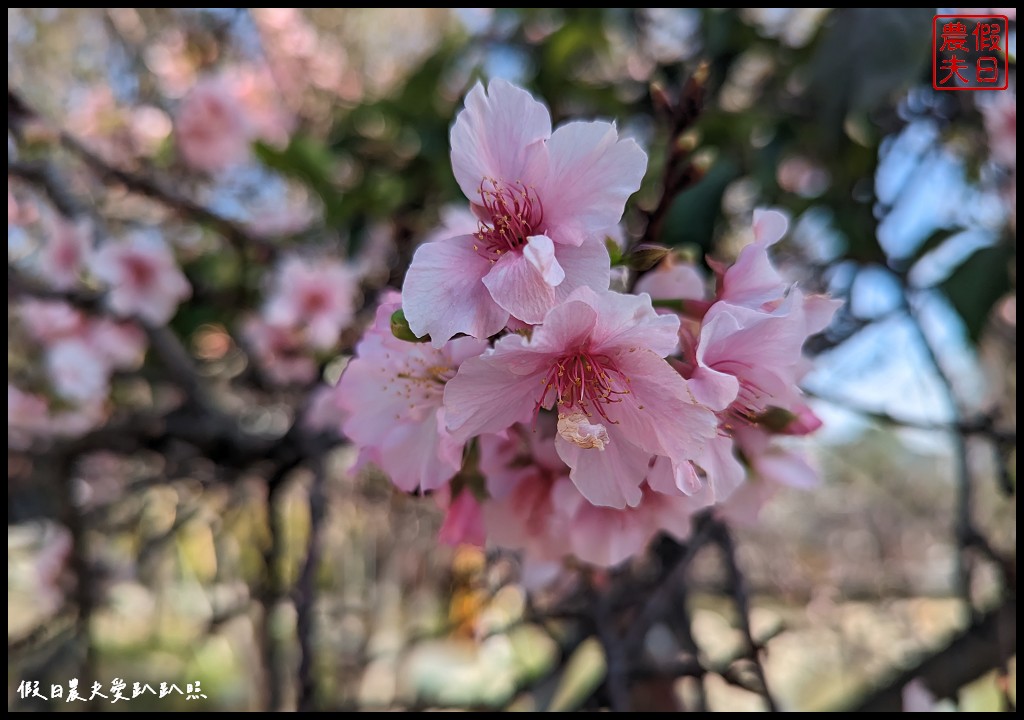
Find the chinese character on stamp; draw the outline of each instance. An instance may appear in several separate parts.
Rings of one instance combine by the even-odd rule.
[[[934,15],[933,20],[933,62],[932,69],[933,87],[937,90],[1002,90],[1007,88],[1009,83],[1008,60],[1008,17],[1001,15]]]

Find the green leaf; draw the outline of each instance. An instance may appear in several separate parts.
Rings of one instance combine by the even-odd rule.
[[[622,250],[617,242],[611,237],[606,237],[605,242],[610,258],[610,263],[613,267],[622,264],[623,260]]]
[[[998,300],[1011,289],[1010,267],[1013,260],[1014,250],[1005,243],[977,250],[940,285],[963,320],[971,340],[976,344],[984,328],[991,310]]]
[[[398,339],[409,342],[428,342],[430,339],[429,335],[422,338],[416,336],[412,331],[402,309],[398,309],[392,315],[390,319],[390,325],[392,333]]]

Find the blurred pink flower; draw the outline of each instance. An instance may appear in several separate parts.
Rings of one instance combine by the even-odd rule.
[[[64,301],[27,299],[18,304],[17,314],[30,337],[40,343],[49,343],[59,339],[83,334],[87,325],[87,318],[83,313]]]
[[[572,468],[571,479],[591,503],[619,508],[638,505],[642,496],[640,485],[646,476],[651,455],[667,456],[681,473],[715,435],[717,420],[710,410],[696,403],[684,378],[663,359],[677,348],[678,318],[654,313],[649,296],[631,296],[580,288],[565,302],[551,310],[529,339],[517,334],[499,338],[492,351],[466,361],[445,389],[444,400],[449,429],[461,440],[486,432],[499,432],[518,422],[526,422],[542,408],[557,406],[559,419],[558,454]]]
[[[271,381],[282,385],[310,383],[317,375],[317,365],[308,352],[300,332],[294,328],[268,324],[263,317],[253,316],[244,321],[242,330],[243,336],[261,369]]]
[[[464,441],[454,437],[446,430],[443,397],[445,384],[466,360],[479,354],[487,347],[486,342],[469,338],[455,339],[439,350],[425,343],[408,342],[395,338],[391,331],[390,317],[401,306],[398,292],[388,291],[382,296],[375,320],[356,347],[356,355],[349,363],[336,388],[338,404],[348,414],[342,431],[361,448],[362,461],[372,462],[389,474],[395,485],[406,491],[436,489],[451,479],[461,467]]]
[[[147,341],[145,333],[137,326],[128,322],[117,322],[108,318],[90,318],[83,330],[83,338],[105,362],[110,370],[131,370],[140,366],[146,353]]]
[[[26,449],[31,443],[33,438],[44,432],[48,418],[48,403],[42,396],[26,392],[9,382],[8,387],[8,433],[9,447],[13,449]]]
[[[229,83],[220,77],[211,77],[199,81],[182,100],[175,115],[175,129],[178,146],[186,163],[195,169],[206,172],[215,173],[248,159],[253,131],[244,109]]]
[[[437,347],[459,332],[483,339],[503,329],[511,316],[528,324],[540,323],[547,312],[581,286],[604,291],[609,284],[609,263],[603,231],[619,223],[627,198],[638,189],[646,167],[646,154],[631,140],[619,140],[615,125],[602,122],[571,122],[552,132],[549,111],[527,92],[501,80],[493,80],[486,90],[479,83],[471,90],[451,132],[452,162],[455,176],[479,220],[477,230],[423,244],[416,251],[403,288],[403,305],[411,328],[418,336],[429,334]]]
[[[289,255],[279,267],[275,276],[273,289],[264,311],[264,318],[268,324],[302,331],[307,344],[314,349],[323,350],[333,347],[337,342],[342,329],[351,323],[359,289],[357,279],[352,271],[340,262],[327,260],[312,261]]]
[[[152,235],[137,233],[126,240],[106,242],[95,254],[91,263],[92,272],[110,288],[106,299],[112,312],[124,317],[135,316],[149,324],[158,326],[165,324],[173,317],[180,302],[191,296],[191,287],[179,267],[170,247],[161,239]]]
[[[230,89],[232,95],[240,105],[246,118],[251,136],[279,146],[286,145],[295,124],[295,118],[286,108],[270,71],[264,66],[241,65],[226,70],[222,77],[224,82]]]
[[[454,546],[462,544],[467,544],[479,547],[483,546],[486,538],[480,504],[469,489],[463,489],[453,500],[448,501],[443,523],[439,531],[438,540],[442,543]],[[447,495],[449,491],[444,488],[441,494]]]
[[[39,257],[38,272],[50,285],[59,290],[66,290],[75,286],[79,281],[81,272],[85,267],[92,248],[91,223],[87,220],[74,222],[59,215],[53,215],[46,224],[46,238]]]
[[[935,694],[929,689],[922,678],[918,677],[913,679],[904,686],[901,693],[902,707],[902,712],[936,712],[937,699]]]
[[[344,415],[338,406],[334,388],[330,385],[320,384],[309,395],[302,418],[305,427],[314,432],[322,432],[337,435],[344,420]]]
[[[806,491],[820,484],[819,472],[811,465],[803,454],[792,448],[773,440],[772,436],[762,428],[754,426],[744,426],[735,428],[735,442],[751,469],[751,477],[737,488],[715,511],[718,515],[729,522],[739,525],[750,526],[755,524],[765,504],[775,496],[779,489],[788,487]]]

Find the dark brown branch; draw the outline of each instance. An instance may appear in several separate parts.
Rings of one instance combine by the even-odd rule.
[[[910,681],[918,679],[938,698],[953,698],[960,688],[993,670],[1002,667],[1005,658],[1016,652],[1016,597],[1011,597],[1002,605],[981,615],[965,630],[958,634],[947,644],[924,654],[912,667],[886,680],[853,705],[842,710],[848,712],[899,712],[902,708],[902,690]]]
[[[995,428],[995,418],[988,414],[954,423],[931,422],[899,417],[888,413],[857,405],[855,401],[848,400],[811,390],[806,390],[807,395],[817,399],[853,412],[879,424],[940,432],[957,432],[963,435],[985,437],[1000,445],[1016,445],[1016,432]]]
[[[62,185],[53,168],[49,163],[12,161],[9,157],[8,168],[8,175],[18,178],[41,189],[61,214],[69,218],[74,218],[84,214],[84,209],[77,199]]]
[[[305,560],[294,593],[297,621],[297,633],[300,652],[298,674],[298,711],[303,712],[316,710],[315,642],[316,584],[322,550],[322,529],[327,513],[327,497],[325,489],[326,478],[323,457],[316,457],[309,462],[313,467],[313,478],[309,492],[310,527]]]
[[[614,712],[627,712],[631,711],[630,694],[630,665],[631,655],[625,647],[623,638],[617,633],[616,620],[612,606],[612,591],[610,590],[601,594],[595,601],[595,610],[593,619],[595,631],[604,651],[606,663],[606,672],[604,684],[608,699],[610,710]]]
[[[729,584],[736,607],[740,629],[748,650],[753,672],[760,686],[758,690],[765,702],[767,709],[771,712],[777,712],[778,708],[768,686],[760,654],[761,648],[753,637],[750,621],[750,609],[746,581],[738,565],[734,543],[730,531],[724,524],[716,523],[714,531],[715,539],[721,548],[727,575],[727,583]]]
[[[701,63],[693,74],[688,78],[681,91],[679,99],[674,108],[670,108],[672,115],[672,125],[669,132],[666,162],[662,177],[662,192],[654,209],[647,213],[648,223],[641,243],[657,243],[669,211],[678,194],[701,179],[702,173],[692,162],[688,162],[691,149],[681,142],[683,134],[696,122],[702,112],[710,69],[706,61]],[[651,96],[656,105],[671,104],[663,90],[654,85]]]
[[[157,201],[181,217],[213,228],[226,238],[235,248],[240,250],[247,246],[266,246],[264,242],[250,233],[240,224],[218,214],[195,201],[179,193],[155,179],[114,166],[92,151],[70,133],[58,128],[56,132],[61,145],[79,158],[107,185],[120,186],[134,193]],[[9,109],[9,129],[13,122],[19,124],[26,119],[42,120],[41,116],[27,104],[21,96],[9,87],[9,107],[13,104],[19,111],[14,121]],[[37,182],[47,181],[46,176],[37,173],[34,177]],[[42,186],[48,190],[51,184]],[[30,179],[33,175],[29,174],[26,178]]]
[[[954,477],[956,492],[954,531],[958,549],[955,558],[955,573],[958,593],[963,601],[970,616],[974,616],[974,607],[971,595],[971,570],[970,559],[965,551],[969,540],[975,533],[972,521],[972,478],[965,435],[955,431],[950,434],[956,460]],[[919,338],[929,362],[935,371],[946,394],[954,428],[962,423],[962,409],[953,378],[946,370],[908,294],[908,290],[904,287],[904,304],[912,326]]]

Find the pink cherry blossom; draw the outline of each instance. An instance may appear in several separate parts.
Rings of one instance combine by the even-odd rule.
[[[165,325],[174,315],[179,303],[191,296],[191,287],[180,269],[170,248],[161,238],[148,234],[137,233],[122,241],[107,242],[94,255],[91,265],[93,273],[110,287],[107,297],[108,306],[115,314],[125,317],[134,316],[152,325]]]
[[[300,331],[287,326],[271,325],[262,318],[254,316],[247,319],[243,325],[242,334],[259,367],[272,382],[282,385],[310,383],[317,375],[317,366],[305,345]]]
[[[91,224],[86,220],[74,222],[61,216],[53,216],[47,223],[45,241],[39,257],[37,271],[48,283],[58,290],[68,290],[76,285],[85,266],[92,247]]]
[[[715,268],[721,279],[716,299],[726,301],[732,304],[760,308],[763,304],[781,299],[788,287],[771,262],[767,250],[784,236],[788,227],[788,218],[782,213],[775,210],[758,209],[754,211],[753,230],[754,240],[741,251],[735,263],[727,268],[714,264]]]
[[[22,324],[30,337],[35,341],[46,344],[59,339],[80,335],[86,331],[87,319],[83,313],[66,302],[54,300],[44,300],[26,299],[19,304],[17,312]]]
[[[126,322],[117,322],[108,318],[91,318],[83,329],[82,338],[99,356],[110,370],[131,370],[140,366],[145,354],[147,343],[145,333],[136,325]]]
[[[656,268],[642,276],[635,285],[636,293],[648,293],[653,299],[705,301],[708,295],[706,280],[702,272],[691,264],[680,261],[670,254]]]
[[[656,314],[647,295],[631,296],[580,288],[565,302],[551,310],[529,338],[511,334],[498,340],[492,351],[466,362],[445,389],[444,400],[449,429],[461,440],[486,432],[499,432],[517,422],[527,422],[542,408],[557,407],[560,424],[556,447],[560,456],[572,469],[570,477],[590,503],[620,508],[637,505],[643,496],[640,489],[653,455],[666,456],[681,473],[715,435],[716,419],[712,411],[694,401],[686,380],[663,358],[676,350],[679,321],[675,316]]]
[[[772,406],[786,409],[798,407],[800,395],[797,383],[805,368],[801,348],[807,337],[826,328],[839,303],[819,296],[805,296],[795,288],[773,311],[766,312],[724,302],[715,303],[704,317],[696,354],[697,366],[692,375],[692,391],[699,401],[721,411],[732,404],[733,415],[752,420]]]
[[[682,540],[690,533],[692,515],[707,503],[683,496],[668,496],[654,492],[644,484],[641,489],[643,497],[637,507],[620,509],[593,506],[583,497],[569,479],[570,468],[559,458],[553,441],[555,437],[554,418],[543,415],[536,430],[518,424],[503,435],[485,435],[480,438],[480,469],[485,475],[490,498],[483,505],[488,544],[521,551],[529,561],[553,561],[570,556],[601,567],[616,565],[642,550],[657,532],[665,531]],[[666,458],[661,458],[665,465],[671,465]]]
[[[438,540],[442,543],[453,546],[464,544],[483,546],[486,537],[483,518],[480,505],[470,490],[464,488],[455,498],[447,502],[444,520],[438,534]],[[448,494],[448,488],[442,488],[438,495],[444,496]]]
[[[265,66],[240,65],[227,70],[223,75],[223,81],[230,89],[230,93],[238,102],[244,114],[251,136],[279,146],[286,146],[290,134],[295,124],[295,118],[287,110],[270,70]]]
[[[734,433],[736,443],[750,467],[751,477],[741,485],[715,510],[719,516],[731,523],[748,526],[755,524],[764,505],[775,496],[780,489],[786,487],[804,490],[811,489],[820,483],[818,472],[798,450],[776,440],[760,427],[747,425],[735,428]]]
[[[267,323],[274,326],[301,329],[309,347],[320,350],[329,349],[337,343],[341,330],[351,322],[359,289],[355,274],[341,262],[324,260],[316,261],[290,256],[280,266],[275,277],[273,289],[265,309],[264,316]]]
[[[469,338],[455,339],[439,350],[427,344],[402,341],[394,337],[390,328],[390,317],[400,306],[399,294],[391,290],[382,297],[374,322],[356,347],[356,355],[349,363],[336,388],[338,405],[348,414],[342,431],[361,448],[361,460],[373,463],[389,474],[395,485],[406,491],[436,489],[451,479],[461,467],[465,439],[454,438],[445,428],[444,386],[467,359],[480,354],[486,347],[486,342]]]
[[[242,105],[229,83],[219,77],[210,77],[198,82],[182,100],[177,110],[174,123],[178,146],[185,161],[189,166],[204,172],[215,173],[242,162],[249,157],[252,130]]]
[[[47,424],[48,408],[47,402],[42,396],[24,391],[9,382],[8,387],[8,433],[9,447],[16,449],[26,449],[35,437],[43,432]]]
[[[501,80],[492,80],[486,91],[480,83],[471,90],[451,132],[453,170],[478,219],[477,229],[423,244],[415,253],[403,290],[403,306],[411,328],[418,336],[428,334],[437,347],[459,332],[483,339],[500,331],[512,317],[529,324],[540,323],[547,312],[581,286],[604,291],[609,283],[609,260],[602,233],[620,220],[627,198],[638,189],[646,167],[646,156],[633,140],[619,140],[615,125],[602,122],[571,122],[552,131],[548,109],[523,90]]]

